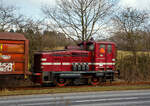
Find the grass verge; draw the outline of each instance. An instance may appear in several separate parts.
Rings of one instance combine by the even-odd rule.
[[[131,85],[133,86],[129,85],[131,86],[94,86],[90,87],[92,86],[80,87],[71,87],[57,88],[53,88],[41,89],[37,89],[21,90],[11,90],[5,89],[1,91],[0,92],[0,96],[4,96],[17,95],[24,95],[39,94],[48,94],[61,93],[65,93],[80,92],[90,92],[105,91],[112,91],[127,90],[137,90],[146,89],[150,89],[150,85]]]

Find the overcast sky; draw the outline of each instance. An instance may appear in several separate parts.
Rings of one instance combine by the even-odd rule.
[[[146,9],[146,10],[150,9],[150,0],[120,0],[120,3],[119,4],[124,7],[132,7],[140,9]]]
[[[40,10],[41,9],[41,5],[47,4],[51,6],[54,6],[55,4],[55,0],[2,0],[4,4],[9,5],[13,5],[19,8],[20,8],[19,11],[21,13],[29,17],[40,18],[40,17],[42,14]],[[119,0],[119,6],[124,7],[135,7],[133,8],[143,9],[150,10],[150,0]]]

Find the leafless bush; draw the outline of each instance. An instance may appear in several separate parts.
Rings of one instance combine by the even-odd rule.
[[[150,56],[145,54],[141,54],[141,55],[136,56],[137,64],[135,65],[134,59],[135,57],[131,55],[127,56],[124,57],[118,60],[117,64],[120,70],[121,76],[121,78],[128,82],[142,81],[146,81],[150,80]]]

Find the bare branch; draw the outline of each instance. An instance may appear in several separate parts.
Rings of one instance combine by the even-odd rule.
[[[112,9],[114,5],[110,0],[57,0],[57,5],[55,8],[51,8],[48,6],[46,6],[42,7],[42,11],[47,17],[51,22],[51,23],[55,24],[58,28],[55,28],[59,30],[61,29],[62,32],[66,34],[66,36],[75,40],[80,39],[83,41],[90,39],[93,35],[94,34],[96,34],[100,28],[96,28],[95,25],[99,26],[98,25],[98,23],[104,20],[108,15]]]

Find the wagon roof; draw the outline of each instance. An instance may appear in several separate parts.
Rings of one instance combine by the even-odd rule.
[[[0,40],[27,40],[24,36],[23,34],[15,33],[4,32],[0,32]]]

